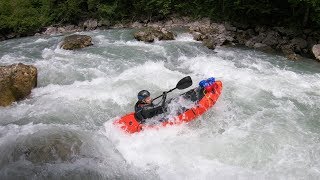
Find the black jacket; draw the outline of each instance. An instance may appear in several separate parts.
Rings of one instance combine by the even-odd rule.
[[[165,112],[165,105],[166,95],[165,93],[160,103],[156,105],[155,106],[152,102],[151,104],[147,104],[141,101],[138,101],[135,105],[135,117],[138,121],[140,123],[144,123],[145,121],[145,119],[151,118],[157,115],[161,114]]]

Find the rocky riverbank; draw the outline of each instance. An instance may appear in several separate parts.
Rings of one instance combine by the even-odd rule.
[[[138,29],[145,28],[149,29],[148,35],[149,37],[146,37],[147,42],[152,42],[154,38],[149,38],[152,37],[157,37],[157,31],[161,30],[166,31],[176,27],[181,27],[188,28],[195,40],[202,41],[204,45],[213,50],[216,46],[231,45],[241,45],[263,51],[268,53],[279,52],[284,54],[289,59],[294,60],[298,60],[304,57],[320,60],[319,54],[314,54],[314,52],[320,52],[320,39],[320,31],[309,29],[290,29],[283,27],[251,26],[243,24],[223,22],[224,23],[216,23],[207,18],[195,21],[187,17],[179,17],[181,18],[172,17],[165,21],[149,22],[134,22],[110,25],[112,24],[107,21],[100,21],[92,19],[82,22],[77,26],[71,25],[60,27],[48,27],[40,33],[35,34],[38,35],[48,35],[61,33],[82,31],[98,29],[99,28],[134,28]],[[134,35],[139,40],[143,40],[142,33]]]
[[[243,24],[223,22],[224,23],[216,23],[207,18],[195,21],[187,17],[179,17],[181,18],[172,17],[167,20],[154,22],[136,22],[113,24],[106,20],[101,20],[91,19],[81,22],[78,26],[74,25],[58,26],[52,26],[44,28],[41,32],[36,33],[35,35],[49,35],[83,31],[93,30],[101,28],[105,29],[114,28],[137,28],[135,29],[147,28],[150,30],[146,33],[150,37],[146,37],[146,42],[152,42],[154,38],[159,36],[158,30],[166,31],[176,27],[181,27],[188,28],[195,40],[202,41],[204,45],[213,50],[216,46],[231,45],[241,45],[270,53],[275,52],[282,52],[288,59],[295,60],[301,59],[301,57],[305,57],[317,59],[319,62],[320,58],[318,52],[320,52],[320,39],[320,31],[309,29],[290,29],[283,27],[251,26]],[[19,37],[19,35],[12,35],[0,35],[0,40],[2,40]],[[144,40],[143,33],[137,34],[134,36],[139,40]],[[172,39],[171,37],[167,39]]]
[[[163,28],[170,29],[174,27],[184,27],[189,29],[195,40],[202,41],[204,45],[213,50],[216,46],[233,45],[241,45],[269,53],[279,52],[284,54],[289,60],[298,60],[304,57],[313,58],[319,60],[320,44],[320,31],[308,29],[300,30],[281,27],[253,26],[239,24],[232,24],[227,22],[221,23],[216,23],[207,18],[197,21],[193,21],[186,17],[184,18],[172,18],[169,20],[150,23],[142,23],[136,22],[122,26],[122,27],[133,28],[139,28],[148,27],[160,29]]]

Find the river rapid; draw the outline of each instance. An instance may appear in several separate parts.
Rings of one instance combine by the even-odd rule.
[[[179,31],[175,41],[158,41],[150,44],[134,40],[131,29],[100,30],[79,33],[89,35],[93,38],[93,46],[74,51],[59,49],[63,36],[29,37],[0,42],[0,65],[7,65],[20,62],[36,66],[38,70],[38,87],[34,89],[29,97],[8,107],[0,107],[0,179],[173,179],[177,180],[192,179],[320,179],[320,64],[310,59],[294,62],[279,56],[236,47],[220,47],[214,51],[193,40],[191,35]],[[120,116],[132,111],[137,98],[136,93],[143,89],[149,90],[154,97],[174,87],[181,78],[190,75],[194,83],[192,87],[196,87],[200,80],[213,77],[223,82],[223,91],[215,106],[204,115],[191,123],[157,130],[147,130],[137,134],[128,135],[113,126],[112,122]],[[187,90],[174,90],[168,97],[174,97]]]

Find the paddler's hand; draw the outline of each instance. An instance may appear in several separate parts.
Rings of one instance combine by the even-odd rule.
[[[163,92],[163,99],[165,99],[167,95],[167,92]]]
[[[162,103],[162,105],[160,106],[165,107],[165,103],[167,94],[167,92],[163,92]]]

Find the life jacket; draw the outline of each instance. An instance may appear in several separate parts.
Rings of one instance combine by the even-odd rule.
[[[165,111],[164,110],[162,106],[163,105],[154,105],[153,103],[149,104],[143,103],[142,101],[138,101],[135,105],[135,117],[139,123],[144,123],[145,121],[145,119],[151,118],[159,114],[161,114]]]

